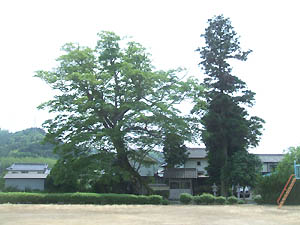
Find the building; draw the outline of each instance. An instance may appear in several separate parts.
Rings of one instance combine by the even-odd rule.
[[[284,158],[284,154],[256,154],[254,155],[258,156],[261,161],[263,166],[262,167],[262,174],[264,175],[269,174],[274,171],[280,161]]]
[[[179,199],[180,193],[188,193],[193,195],[195,193],[196,189],[203,180],[203,179],[208,177],[205,169],[208,165],[207,154],[204,148],[187,148],[189,154],[188,159],[184,164],[178,168],[169,168],[164,171],[164,177],[169,185],[170,190],[169,199]]]
[[[204,190],[199,190],[201,185],[203,188],[203,183],[205,183],[205,178],[208,177],[206,169],[208,165],[208,161],[207,154],[205,148],[188,148],[188,160],[183,165],[178,168],[166,169],[164,172],[164,176],[170,188],[170,199],[179,199],[180,193],[198,194]],[[261,161],[263,166],[261,172],[263,175],[268,174],[274,171],[279,162],[284,158],[284,154],[256,154]]]
[[[183,168],[191,168],[195,169],[197,174],[197,178],[203,177],[207,177],[207,173],[205,168],[208,166],[207,152],[206,152],[205,148],[188,148],[188,155],[189,153],[188,159],[183,166]]]
[[[5,182],[5,188],[15,188],[24,191],[25,189],[36,190],[44,190],[45,180],[49,173],[50,173],[50,169],[49,169],[47,164],[27,163],[15,163],[8,167],[7,169],[8,173],[4,176]]]

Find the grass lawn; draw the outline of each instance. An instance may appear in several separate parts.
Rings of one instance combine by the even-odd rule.
[[[103,206],[93,205],[42,205],[2,204],[0,207],[0,225],[69,225],[87,225],[91,224],[112,225],[138,225],[136,224],[146,225],[217,225],[271,225],[300,224],[300,206],[283,206],[281,210],[274,206],[241,205],[229,206],[199,206],[193,205],[189,206],[175,205],[165,206],[143,205],[107,205]]]

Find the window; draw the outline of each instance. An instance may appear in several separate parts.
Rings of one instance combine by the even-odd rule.
[[[190,189],[191,185],[190,186],[190,182],[184,181],[179,181],[177,182],[171,182],[170,185],[170,189]]]
[[[170,189],[179,189],[179,183],[177,182],[171,182],[170,185]]]
[[[204,175],[204,171],[198,171],[198,176],[200,176]]]
[[[269,163],[268,168],[269,166],[268,172],[274,172],[277,166],[277,163]]]
[[[184,189],[190,189],[190,182],[182,182],[181,184],[181,188]]]
[[[197,161],[197,166],[201,166],[201,161]]]

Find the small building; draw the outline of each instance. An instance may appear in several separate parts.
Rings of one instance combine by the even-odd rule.
[[[207,153],[205,148],[188,148],[188,155],[189,153],[188,159],[183,166],[185,168],[192,168],[196,169],[197,174],[197,178],[203,177],[207,177],[207,173],[206,168],[208,165]]]
[[[15,163],[13,164],[7,168],[8,173],[4,176],[5,182],[5,188],[9,188],[9,187],[24,191],[25,189],[36,190],[44,190],[45,186],[45,180],[50,172],[50,169],[49,169],[47,164],[31,163]]]
[[[175,168],[166,168],[164,172],[164,178],[169,186],[170,192],[169,199],[179,199],[181,193],[186,193],[193,194],[197,193],[197,189],[199,185],[203,182],[203,179],[208,178],[207,173],[205,169],[208,166],[207,153],[204,148],[188,148],[187,151],[189,155],[187,160],[182,166]]]
[[[284,154],[254,154],[261,160],[262,164],[262,175],[265,175],[274,172],[275,169],[280,161],[284,158]]]
[[[187,193],[193,195],[193,179],[197,179],[197,170],[194,168],[169,168],[165,170],[164,175],[164,177],[167,181],[168,179],[170,193],[169,191],[169,199],[179,199],[181,193]]]

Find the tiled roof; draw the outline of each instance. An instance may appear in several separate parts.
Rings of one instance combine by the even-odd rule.
[[[48,174],[43,174],[27,173],[20,173],[12,174],[14,173],[9,173],[4,176],[4,179],[44,179],[46,178]]]
[[[12,164],[9,168],[8,166],[7,170],[12,171],[43,171],[48,168],[48,165],[46,164],[30,163],[16,163]]]
[[[171,168],[164,171],[164,178],[197,178],[197,172],[196,168]]]
[[[206,148],[187,148],[189,155],[188,159],[189,158],[191,159],[195,158],[193,159],[198,158],[205,158],[207,157],[207,153],[205,149]]]
[[[256,154],[254,155],[258,156],[263,163],[271,162],[272,163],[277,163],[281,161],[284,157],[284,154]]]

